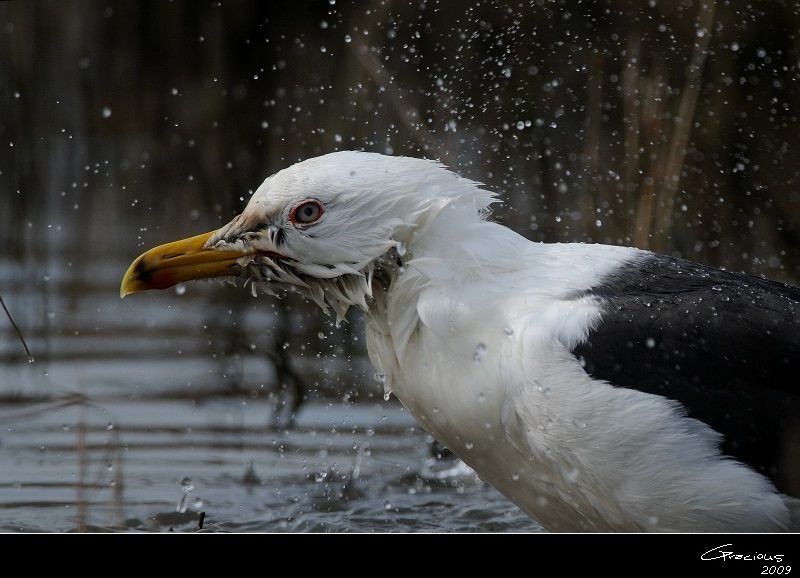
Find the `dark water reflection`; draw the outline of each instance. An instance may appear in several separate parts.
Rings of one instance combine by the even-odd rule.
[[[270,408],[264,403],[230,397],[198,402],[183,400],[116,400],[88,405],[75,395],[62,401],[75,403],[58,407],[58,403],[3,405],[0,456],[0,530],[8,532],[129,531],[156,532],[430,532],[540,531],[539,527],[497,493],[456,463],[432,459],[429,439],[396,403],[347,403],[313,402],[305,407],[294,430],[278,431],[268,425]]]
[[[434,460],[430,440],[393,398],[385,401],[362,349],[357,316],[348,327],[319,329],[304,318],[294,319],[283,301],[265,297],[242,301],[242,289],[201,283],[176,291],[150,293],[120,300],[117,287],[126,263],[97,263],[82,276],[70,275],[59,264],[42,265],[47,281],[32,280],[33,264],[0,260],[0,289],[5,303],[16,318],[36,361],[29,364],[23,347],[5,316],[0,324],[0,532],[128,531],[189,532],[204,532],[426,532],[541,531],[538,525],[456,462]],[[275,387],[280,377],[270,353],[287,324],[294,330],[286,350],[307,397],[292,428],[275,427],[282,397]],[[208,297],[217,290],[237,298],[239,304],[221,305]],[[237,349],[227,346],[246,337]]]

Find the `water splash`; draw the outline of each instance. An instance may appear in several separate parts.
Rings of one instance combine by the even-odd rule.
[[[183,491],[183,494],[179,502],[176,507],[176,512],[181,513],[185,513],[188,507],[189,503],[189,497],[190,493],[194,490],[195,486],[191,478],[185,477],[181,480],[180,484]]]
[[[384,394],[384,401],[389,401],[392,391],[391,387],[388,382],[386,374],[381,372],[376,372],[374,375],[374,379],[381,384]]]

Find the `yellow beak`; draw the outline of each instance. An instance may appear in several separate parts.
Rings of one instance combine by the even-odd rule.
[[[238,260],[243,257],[256,251],[220,250],[204,248],[206,241],[217,231],[213,231],[197,236],[169,243],[153,248],[139,256],[130,266],[123,278],[120,290],[120,297],[150,289],[165,289],[185,281],[222,276],[234,276],[238,274]]]

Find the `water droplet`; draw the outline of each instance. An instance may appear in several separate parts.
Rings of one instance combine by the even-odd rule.
[[[472,450],[474,446],[475,445],[471,442],[466,442],[465,444],[465,448],[468,450]]]
[[[543,396],[547,397],[549,396],[551,391],[549,387],[542,387],[538,382],[534,382],[535,384],[536,390],[540,392]]]
[[[186,290],[186,286],[184,283],[180,283],[175,286],[175,292],[177,295],[181,295],[185,294]]]
[[[580,419],[576,417],[574,417],[572,421],[573,424],[577,427],[582,429],[586,427],[586,423],[584,422]]]
[[[654,338],[651,337],[646,339],[646,346],[648,349],[652,349],[656,346],[656,342]]]
[[[478,343],[476,347],[473,355],[473,359],[476,363],[480,363],[485,355],[487,350],[486,346],[482,343]]]
[[[486,398],[485,394],[482,392],[478,394],[477,399],[479,403],[484,403]]]
[[[513,335],[514,331],[511,327],[505,327],[504,329],[504,333],[509,336]]]

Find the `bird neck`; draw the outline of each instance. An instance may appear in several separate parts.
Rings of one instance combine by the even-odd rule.
[[[399,292],[412,303],[417,290],[409,286],[420,276],[426,262],[450,263],[447,268],[452,269],[454,263],[474,265],[480,268],[480,263],[461,257],[458,252],[465,250],[475,254],[480,247],[485,251],[486,234],[493,230],[510,231],[499,225],[482,220],[484,216],[473,203],[450,199],[435,207],[428,206],[405,219],[395,229],[393,237],[394,245],[387,251],[367,264],[360,274],[348,274],[326,279],[316,279],[306,288],[300,287],[296,289],[313,300],[325,310],[330,306],[336,313],[337,325],[343,320],[350,306],[355,306],[374,317],[386,317],[391,294],[398,295],[397,284],[404,285]],[[412,261],[419,266],[409,267]]]

